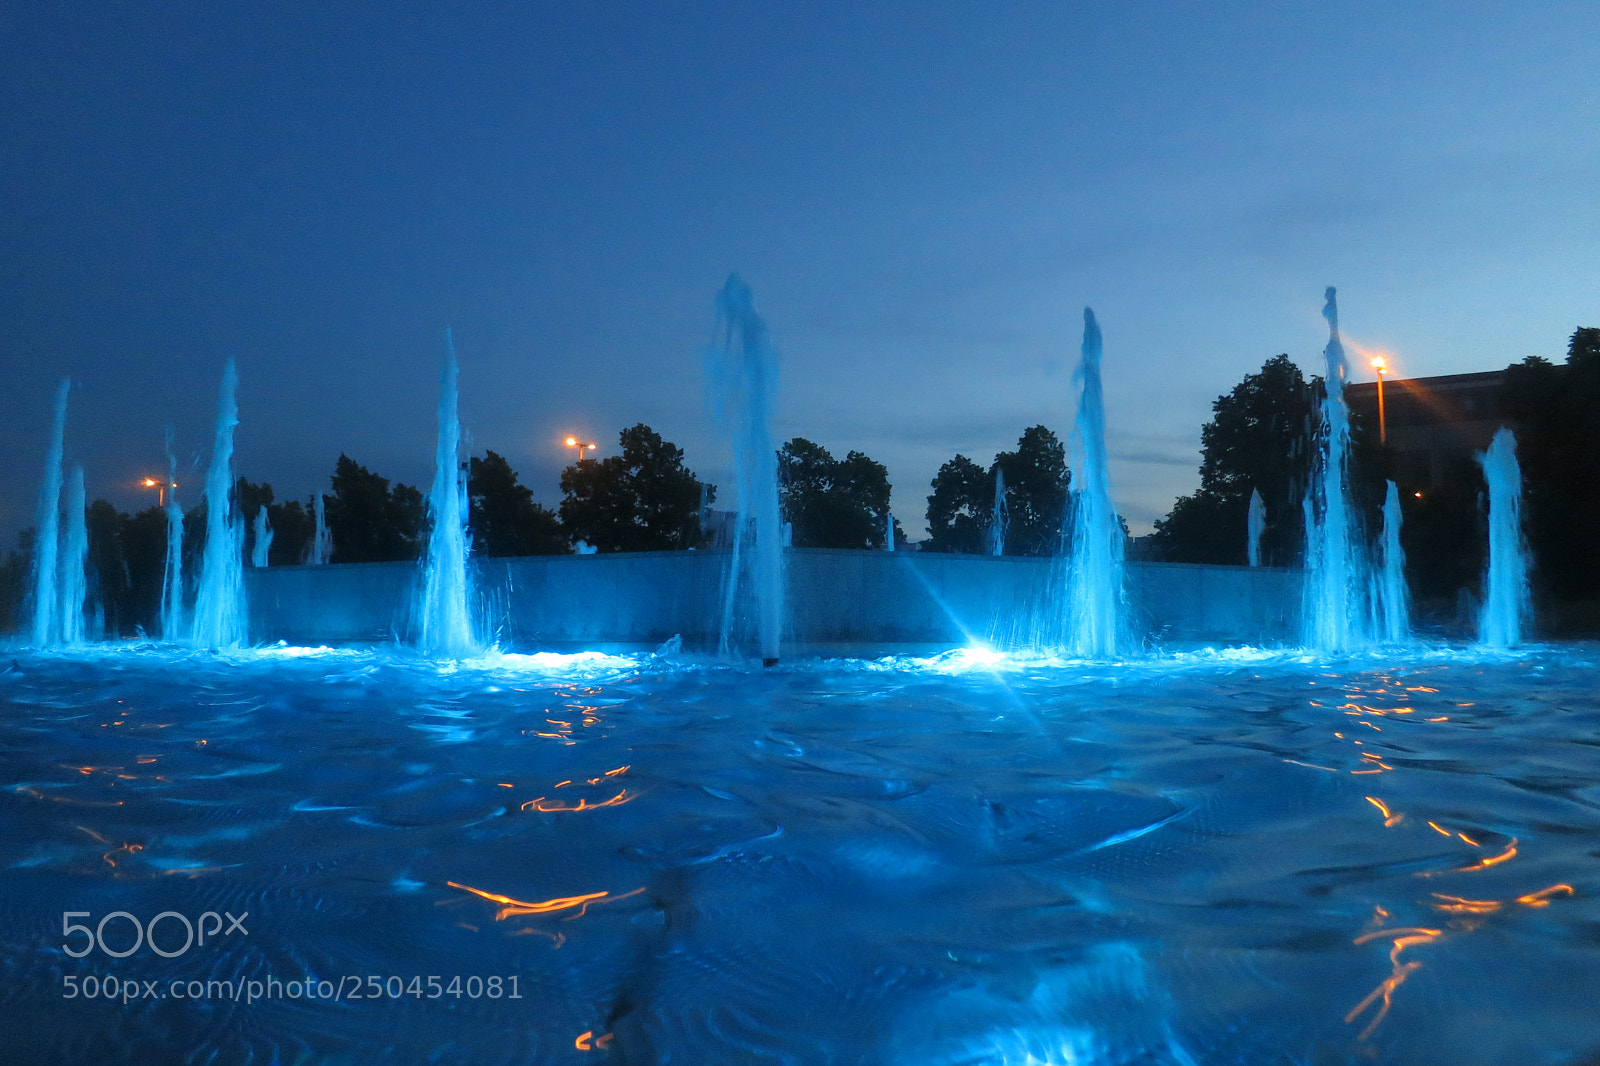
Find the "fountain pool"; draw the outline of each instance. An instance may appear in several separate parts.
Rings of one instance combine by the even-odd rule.
[[[837,1063],[1528,1063],[1589,1061],[1600,1047],[1599,767],[1595,645],[1531,646],[1513,653],[1419,645],[1391,655],[1202,650],[1106,665],[959,651],[927,660],[795,661],[767,670],[672,657],[494,656],[441,665],[399,649],[198,650],[103,644],[44,654],[17,650],[0,677],[0,906],[0,1009],[10,1061],[106,1062]],[[210,935],[185,948],[185,919]]]

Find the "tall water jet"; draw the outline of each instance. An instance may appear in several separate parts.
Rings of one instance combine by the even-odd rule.
[[[776,358],[763,320],[754,310],[751,289],[736,275],[731,275],[717,297],[718,339],[707,353],[708,396],[713,418],[732,438],[737,508],[731,561],[724,582],[719,648],[722,655],[732,655],[741,591],[754,604],[755,641],[764,664],[775,665],[779,657],[783,603],[782,529],[778,496],[778,466],[770,428],[777,373]]]
[[[895,548],[894,520],[891,512],[886,512],[885,519],[885,550],[893,552]]]
[[[1248,507],[1247,526],[1247,553],[1248,565],[1253,568],[1261,566],[1261,552],[1262,540],[1265,528],[1265,516],[1264,503],[1258,489],[1253,487]]]
[[[1410,600],[1405,578],[1405,558],[1401,541],[1402,519],[1397,484],[1388,481],[1383,512],[1383,525],[1378,572],[1374,597],[1375,630],[1380,639],[1388,643],[1406,642],[1410,636]]]
[[[1366,640],[1361,602],[1364,573],[1349,485],[1350,422],[1343,391],[1347,365],[1337,320],[1336,288],[1326,288],[1323,314],[1329,325],[1330,338],[1325,349],[1326,373],[1324,398],[1319,422],[1316,460],[1306,499],[1307,522],[1306,583],[1304,610],[1305,642],[1311,649],[1340,652]]]
[[[269,566],[269,553],[274,534],[270,525],[266,506],[262,505],[258,511],[253,526],[253,539],[251,555],[251,564],[253,568],[261,568]]]
[[[1008,504],[1006,498],[1003,470],[997,463],[995,471],[994,501],[989,529],[989,547],[991,556],[1000,556],[1004,554],[1009,522]]]
[[[1104,658],[1114,656],[1126,646],[1127,626],[1124,580],[1124,534],[1110,494],[1105,437],[1105,418],[1101,380],[1102,336],[1092,310],[1085,307],[1082,362],[1075,376],[1080,391],[1074,430],[1082,460],[1074,502],[1071,549],[1066,586],[1066,650],[1073,655]]]
[[[1484,583],[1484,600],[1479,619],[1479,643],[1495,647],[1508,648],[1518,645],[1531,614],[1531,599],[1528,579],[1529,563],[1521,526],[1521,503],[1522,483],[1514,436],[1508,428],[1502,427],[1496,433],[1488,450],[1477,456],[1488,487],[1489,548]]]
[[[435,474],[428,498],[430,531],[417,618],[417,646],[424,654],[457,658],[477,654],[481,649],[473,634],[468,605],[470,591],[467,564],[468,553],[466,483],[459,455],[460,429],[458,415],[458,367],[451,331],[446,329],[446,357],[441,380]]]
[[[66,644],[80,644],[86,640],[86,611],[88,604],[87,566],[88,562],[88,537],[86,521],[87,506],[84,471],[82,465],[74,465],[68,484],[66,511],[66,525],[59,564],[59,639]]]
[[[33,614],[31,629],[32,643],[39,648],[53,643],[59,638],[59,592],[57,578],[60,531],[60,498],[62,486],[62,465],[64,450],[64,434],[70,379],[65,377],[60,383],[55,396],[51,438],[47,449],[45,471],[38,502],[32,578]]]
[[[325,497],[319,492],[313,496],[313,506],[315,529],[309,562],[312,565],[326,565],[330,562],[333,548],[331,534],[326,522],[325,505]]]
[[[173,448],[172,430],[168,428],[166,436],[166,449],[168,461],[168,478],[165,507],[167,520],[167,536],[161,610],[162,634],[166,641],[176,641],[184,631],[183,610],[183,579],[182,575],[184,516],[177,498],[177,463]]]
[[[233,469],[234,431],[238,424],[237,388],[238,376],[234,359],[227,359],[220,387],[216,435],[204,490],[207,525],[190,635],[192,645],[203,648],[225,648],[237,646],[245,639],[245,604],[243,582],[243,524],[233,505]]]

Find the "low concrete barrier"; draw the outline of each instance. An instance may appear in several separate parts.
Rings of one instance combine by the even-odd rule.
[[[1005,646],[1038,638],[1064,577],[1058,560],[921,553],[792,549],[786,552],[786,654],[879,654],[963,647],[974,640]],[[719,550],[480,559],[473,562],[478,612],[486,637],[516,651],[655,647],[676,635],[691,649],[715,649],[724,609],[722,585],[731,554]],[[1249,644],[1292,642],[1297,636],[1302,573],[1294,570],[1130,562],[1126,590],[1136,631],[1149,641]],[[405,640],[420,569],[416,563],[369,563],[246,570],[251,640],[255,642],[333,643]]]

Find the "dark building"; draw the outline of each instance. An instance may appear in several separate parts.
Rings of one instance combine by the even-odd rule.
[[[1504,370],[1408,379],[1387,379],[1383,384],[1384,414],[1387,442],[1394,460],[1395,479],[1404,489],[1422,491],[1438,488],[1477,453],[1487,449],[1496,430],[1508,423],[1502,396]],[[1379,425],[1376,381],[1346,385],[1345,396],[1352,413],[1374,426]]]

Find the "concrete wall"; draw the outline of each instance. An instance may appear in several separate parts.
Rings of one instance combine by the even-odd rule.
[[[877,654],[956,647],[975,639],[1007,645],[1041,635],[1039,626],[1062,579],[1060,564],[1050,559],[795,549],[788,551],[786,654]],[[721,578],[731,559],[726,551],[693,551],[485,559],[474,562],[481,615],[489,635],[510,651],[655,646],[679,634],[688,648],[715,648],[722,614]],[[1128,594],[1136,626],[1148,640],[1180,642],[1273,643],[1296,638],[1302,574],[1284,569],[1129,563]],[[416,564],[376,563],[246,570],[251,638],[255,642],[328,643],[405,639],[420,571]]]

